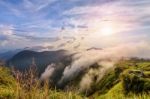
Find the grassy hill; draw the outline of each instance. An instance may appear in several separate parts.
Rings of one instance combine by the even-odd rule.
[[[78,95],[73,92],[65,92],[59,91],[55,89],[51,89],[46,82],[43,87],[40,87],[38,81],[30,86],[30,89],[26,89],[28,88],[25,86],[29,84],[27,83],[29,79],[25,80],[26,79],[20,79],[25,81],[19,81],[19,76],[18,74],[18,78],[14,78],[11,73],[11,72],[8,68],[4,67],[0,67],[0,74],[1,72],[0,77],[0,99],[82,99],[81,96]]]
[[[117,63],[115,68],[104,76],[103,78],[99,83],[96,88],[97,91],[90,97],[96,97],[96,99],[149,99],[150,95],[150,62],[146,61],[137,61],[129,60],[127,61],[121,61]]]
[[[0,67],[0,98],[5,99],[19,99],[17,98],[24,99],[83,99],[87,98],[92,99],[149,99],[150,95],[150,61],[131,59],[133,60],[121,60],[117,63],[116,63],[114,68],[105,73],[103,77],[99,82],[95,83],[93,83],[91,88],[89,92],[85,93],[79,93],[79,91],[74,89],[67,91],[59,90],[52,87],[49,84],[45,83],[42,86],[38,83],[40,83],[37,79],[33,81],[33,78],[32,73],[28,73],[29,75],[25,77],[21,75],[27,75],[15,72],[18,75],[12,76],[12,71],[9,69],[5,67]],[[76,81],[74,88],[78,86]],[[71,86],[73,86],[72,83]]]

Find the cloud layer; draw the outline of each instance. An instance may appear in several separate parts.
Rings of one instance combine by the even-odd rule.
[[[41,45],[45,43],[49,43],[52,41],[48,38],[59,38],[63,29],[64,30],[63,35],[66,35],[68,37],[83,38],[87,38],[83,41],[83,45],[89,45],[102,47],[106,47],[115,45],[121,42],[123,43],[130,42],[142,41],[149,42],[149,38],[150,34],[149,35],[150,27],[149,28],[150,20],[150,1],[146,0],[138,1],[140,0],[133,0],[135,1],[128,0],[122,1],[124,0],[70,0],[66,2],[65,0],[46,0],[42,1],[32,0],[1,0],[0,5],[0,10],[1,14],[0,19],[1,26],[0,31],[0,42],[1,40],[0,47],[9,49],[13,41],[16,45],[16,48],[26,46],[30,46],[29,41],[35,43],[32,45]],[[115,34],[111,37],[104,37],[100,31],[104,26],[106,27],[113,26]],[[95,42],[99,41],[99,44],[95,44]],[[96,40],[101,38],[101,41]],[[19,41],[19,43],[14,41]],[[9,34],[8,32],[9,29]]]

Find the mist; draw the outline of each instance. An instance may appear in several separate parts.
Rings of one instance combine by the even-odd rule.
[[[92,50],[80,49],[83,48],[81,43],[82,43],[81,39],[77,39],[80,40],[75,43],[67,43],[70,45],[65,44],[66,47],[62,48],[68,51],[68,53],[72,53],[73,54],[71,64],[66,66],[65,67],[60,78],[57,82],[57,85],[62,86],[66,86],[68,82],[69,82],[75,79],[82,73],[88,70],[90,70],[84,74],[81,80],[79,85],[80,87],[80,91],[88,90],[93,82],[93,78],[96,76],[97,78],[95,82],[99,82],[106,72],[115,67],[114,64],[118,62],[120,59],[125,58],[136,57],[145,58],[149,58],[150,54],[149,52],[150,50],[149,43],[145,42],[137,42],[139,43],[130,42],[125,44],[121,44],[116,46],[103,48],[100,50],[90,49]],[[46,79],[51,77],[56,67],[55,64],[51,64],[46,68],[45,72],[41,75],[41,79]],[[98,66],[99,66],[97,70],[91,69],[91,68],[94,64],[98,64]],[[73,49],[74,46],[76,46],[77,42],[81,44],[80,45],[77,49]],[[67,48],[71,46],[72,48],[69,49]],[[63,41],[62,43],[64,43]],[[85,86],[86,84],[86,88]]]
[[[43,72],[40,78],[41,80],[45,80],[50,79],[52,75],[54,72],[56,65],[55,64],[52,64],[48,65],[44,72],[44,74]]]

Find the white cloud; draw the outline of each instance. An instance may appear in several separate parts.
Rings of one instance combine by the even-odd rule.
[[[1,24],[0,27],[0,36],[5,38],[1,40],[0,47],[4,48],[11,47],[9,48],[13,47],[11,48],[16,47],[18,47],[23,44],[24,41],[24,43],[28,40],[26,39],[25,38],[21,36],[17,36],[15,32],[15,29],[13,25],[5,25]]]
[[[37,12],[48,6],[54,2],[58,0],[45,0],[39,1],[35,0],[37,1],[32,0],[34,1],[24,0],[23,3],[23,5],[26,9],[27,10],[31,12]]]
[[[80,52],[74,56],[73,61],[70,66],[67,66],[64,71],[62,77],[58,83],[61,84],[66,81],[69,81],[73,79],[78,76],[81,72],[86,70],[86,69],[91,67],[93,64],[98,63],[103,66],[104,69],[99,69],[105,72],[107,70],[113,67],[114,64],[123,57],[127,58],[131,57],[135,57],[150,58],[150,47],[149,45],[150,43],[144,42],[140,42],[138,43],[129,43],[120,45],[113,47],[105,48],[102,50],[95,50],[85,51]],[[86,80],[89,79],[89,75],[87,75],[85,79],[83,79],[83,82],[80,83],[85,83]],[[104,73],[100,71],[101,74],[100,75],[104,74]],[[89,86],[87,83],[87,87]],[[100,78],[98,79],[101,79],[101,75]],[[81,85],[83,88],[82,84]]]

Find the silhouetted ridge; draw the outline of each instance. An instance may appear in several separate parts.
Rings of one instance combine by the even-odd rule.
[[[28,67],[32,64],[32,60],[34,57],[35,61],[35,62],[37,66],[39,73],[43,72],[48,65],[52,63],[61,63],[65,65],[71,62],[71,58],[68,57],[72,57],[66,52],[68,51],[64,50],[50,51],[38,52],[27,50],[23,50],[25,51],[22,51],[13,56],[10,60],[7,61],[7,65],[10,66],[14,66],[16,68],[25,71],[23,70],[30,68]]]

